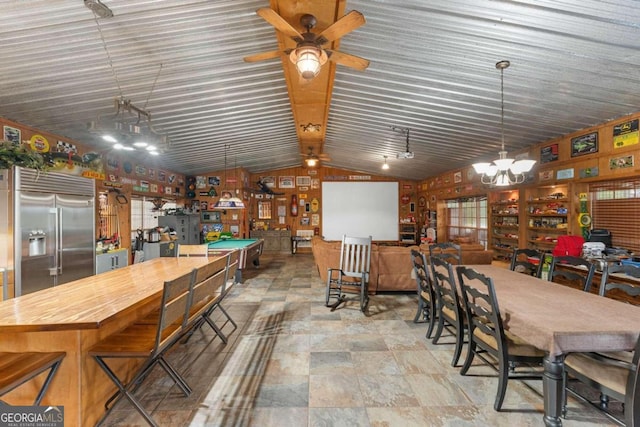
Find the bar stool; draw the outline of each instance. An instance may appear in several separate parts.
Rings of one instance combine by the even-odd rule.
[[[66,354],[65,352],[0,352],[0,397],[11,391],[49,369],[49,372],[34,401],[34,405],[39,405],[62,361]]]

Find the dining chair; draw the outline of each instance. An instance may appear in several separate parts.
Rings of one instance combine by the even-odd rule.
[[[461,369],[461,374],[466,376],[476,355],[498,372],[498,387],[494,403],[494,410],[501,411],[509,379],[542,379],[542,373],[540,369],[545,353],[508,332],[504,328],[494,287],[493,280],[471,268],[459,266],[456,269],[469,329],[468,349],[465,361]],[[521,369],[528,365],[530,369]]]
[[[430,338],[435,324],[436,312],[435,303],[436,305],[436,298],[432,284],[432,279],[429,274],[430,269],[426,259],[426,255],[418,250],[411,249],[411,257],[417,288],[418,307],[413,322],[416,323],[422,318],[428,325],[426,337]]]
[[[208,245],[206,244],[193,245],[183,244],[178,244],[177,257],[208,257]]]
[[[616,276],[613,274],[623,274],[630,277],[640,278],[640,267],[630,264],[616,264],[607,266],[607,267],[603,273],[599,294],[602,296],[609,296],[608,293],[617,289],[618,291],[623,292],[624,296],[633,297],[640,295],[640,287],[631,285],[624,281],[622,281],[620,276]]]
[[[436,243],[429,246],[429,253],[430,257],[436,256],[448,260],[452,264],[460,265],[462,262],[462,251],[461,246],[452,242],[443,242],[441,243]]]
[[[123,396],[132,404],[149,425],[154,426],[158,425],[134,395],[134,391],[141,385],[143,380],[154,366],[160,365],[185,395],[189,396],[191,389],[184,379],[166,359],[165,354],[186,332],[192,286],[195,279],[196,269],[190,272],[164,283],[160,306],[160,313],[156,324],[136,323],[126,327],[122,330],[104,338],[89,349],[88,353],[95,361],[117,388],[116,394],[107,400],[106,409],[98,425],[104,420],[116,405],[108,405],[114,400],[120,400]],[[136,372],[131,377],[129,370],[121,371],[122,359],[143,359]],[[116,360],[112,363],[107,363],[107,360]],[[96,381],[102,381],[101,378],[96,377]]]
[[[588,293],[591,288],[596,265],[583,258],[569,255],[563,255],[561,256],[553,256],[549,269],[548,280],[554,282],[572,285]]]
[[[511,257],[510,270],[519,272],[536,277],[540,277],[541,269],[543,262],[543,255],[539,250],[526,248],[515,248]],[[537,264],[531,261],[531,259],[537,259],[539,260]]]
[[[222,290],[225,284],[228,262],[227,255],[196,269],[195,278],[192,285],[191,294],[188,309],[188,316],[186,322],[186,327],[189,331],[187,336],[190,337],[194,331],[207,322],[222,341],[226,344],[228,340],[226,336],[210,316],[212,312],[212,308],[220,299],[222,295]]]
[[[455,347],[451,365],[455,367],[459,360],[463,348],[467,323],[459,298],[452,264],[446,260],[437,256],[430,257],[433,281],[433,285],[437,300],[436,306],[438,311],[438,325],[432,342],[437,345],[444,329],[448,329],[455,337]]]
[[[640,376],[638,366],[640,359],[640,336],[637,341],[633,352],[599,353],[571,353],[566,356],[564,364],[564,403],[562,411],[564,418],[567,414],[567,394],[571,394],[601,410],[608,416],[624,426],[640,426]],[[584,396],[578,390],[568,387],[569,376],[601,392],[599,401],[595,402]],[[624,417],[623,421],[610,410],[609,405],[609,397],[623,403]]]
[[[372,237],[351,237],[343,234],[340,253],[339,266],[332,268],[328,268],[328,273],[326,289],[326,299],[325,303],[327,307],[331,307],[332,311],[336,309],[339,305],[348,300],[343,291],[358,294],[360,309],[365,314],[369,302],[368,289],[372,243]],[[331,299],[337,300],[332,304]]]
[[[200,328],[204,323],[208,323],[225,344],[227,342],[226,335],[221,332],[225,324],[218,326],[211,317],[215,310],[219,309],[233,327],[233,330],[237,329],[237,324],[222,305],[224,299],[236,282],[235,275],[239,262],[239,257],[240,251],[233,251],[212,263],[217,265],[211,268],[209,272],[201,273],[200,275],[205,281],[215,280],[216,282],[220,280],[220,268],[224,263],[224,277],[222,277],[222,284],[215,287],[215,298],[206,302],[207,308],[201,311],[200,321],[195,324],[189,331],[184,341],[186,342],[196,330]],[[195,282],[198,283],[201,281],[197,272]],[[192,299],[192,304],[196,298],[195,293]],[[214,275],[218,276],[214,279],[209,277]]]

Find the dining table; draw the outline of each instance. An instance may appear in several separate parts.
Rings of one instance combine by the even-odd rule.
[[[174,279],[214,261],[218,257],[161,257],[74,281],[58,286],[0,302],[0,351],[26,352],[31,351],[64,351],[66,355],[41,404],[64,407],[64,425],[75,426],[93,426],[103,413],[106,400],[115,391],[115,387],[88,353],[88,349],[101,339],[144,317],[160,306],[164,282]],[[34,384],[25,384],[3,397],[13,404],[23,405],[31,404],[38,385],[34,379]],[[122,362],[120,369],[134,372],[140,361],[127,360]]]
[[[634,349],[640,333],[640,307],[595,294],[568,287],[494,265],[466,265],[492,279],[505,329],[525,341],[544,351],[543,374],[544,425],[556,427],[562,425],[561,415],[563,404],[563,387],[564,359],[567,354],[574,352],[590,352],[629,351]]]

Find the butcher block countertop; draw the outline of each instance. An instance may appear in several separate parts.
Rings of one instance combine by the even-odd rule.
[[[23,296],[0,302],[0,333],[20,332],[55,331],[100,328],[105,322],[128,311],[135,311],[136,307],[148,305],[153,300],[159,300],[162,292],[164,281],[180,276],[211,261],[211,258],[201,257],[179,258],[166,258],[162,257],[85,278]]]

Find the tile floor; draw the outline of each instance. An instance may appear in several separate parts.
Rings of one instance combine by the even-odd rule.
[[[324,306],[324,285],[320,280],[310,254],[262,256],[260,269],[246,270],[243,283],[235,286],[224,304],[239,326],[235,331],[228,322],[223,329],[230,338],[225,346],[207,326],[195,333],[188,343],[176,347],[168,358],[186,378],[193,390],[189,397],[184,397],[159,367],[154,369],[137,394],[160,426],[247,426],[272,427],[336,426],[355,427],[402,426],[542,426],[541,381],[509,381],[502,413],[492,408],[497,382],[494,372],[480,363],[470,369],[470,376],[460,376],[459,369],[450,366],[453,345],[447,344],[434,345],[424,337],[426,326],[412,322],[417,304],[414,295],[388,294],[371,296],[369,317],[363,316],[355,301],[332,312]],[[565,426],[604,426],[615,425],[595,409],[570,397]],[[103,424],[109,426],[147,426],[128,402],[121,401]]]

